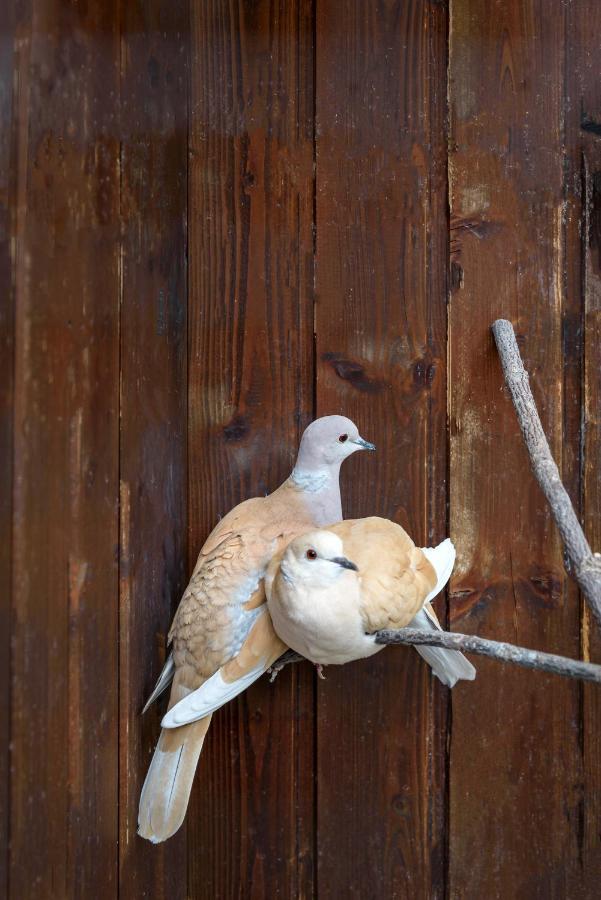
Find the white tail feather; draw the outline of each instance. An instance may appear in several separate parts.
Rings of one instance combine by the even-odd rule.
[[[410,627],[426,630],[442,630],[432,610],[426,605],[444,589],[451,575],[455,560],[456,552],[451,540],[447,539],[434,548],[422,548],[425,555],[435,570],[437,577],[437,584],[428,595],[423,607],[409,624]],[[414,647],[432,669],[433,673],[447,686],[453,687],[458,680],[475,680],[476,669],[461,652],[452,650],[424,645]]]
[[[422,551],[436,572],[437,577],[437,581],[436,585],[428,595],[425,601],[427,603],[436,597],[445,587],[451,575],[456,556],[456,552],[453,544],[448,537],[435,548],[425,547]]]

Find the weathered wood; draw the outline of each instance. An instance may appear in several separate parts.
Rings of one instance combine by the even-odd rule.
[[[0,896],[8,896],[10,809],[10,695],[12,555],[13,436],[14,382],[13,375],[14,341],[14,249],[16,185],[16,161],[14,157],[17,122],[13,109],[14,85],[16,11],[14,2],[6,2],[0,6],[0,293],[2,298],[0,302]]]
[[[595,557],[583,532],[550,450],[530,388],[528,375],[523,365],[511,323],[503,319],[498,319],[493,323],[492,330],[500,357],[506,382],[512,398],[534,474],[549,503],[552,513],[565,545],[571,573],[576,579],[588,603],[599,628],[601,628],[601,557]]]
[[[554,654],[546,653],[514,645],[510,643],[487,640],[474,635],[444,632],[426,632],[407,627],[399,630],[385,630],[377,633],[375,639],[377,644],[427,645],[483,655],[504,662],[511,663],[532,669],[572,678],[601,683],[601,666],[594,665]]]
[[[543,425],[555,458],[564,462],[562,319],[565,301],[563,222],[565,204],[563,129],[565,40],[565,6],[560,1],[491,4],[481,0],[451,0],[449,85],[451,129],[449,158],[452,268],[450,347],[451,535],[459,551],[450,594],[453,626],[470,633],[552,650],[570,657],[579,656],[579,614],[564,573],[560,543],[550,513],[531,473],[514,412],[502,390],[502,377],[489,325],[498,315],[510,318],[515,325]],[[486,660],[478,661],[477,691],[454,689],[450,773],[450,896],[465,898],[512,896],[571,897],[579,876],[577,819],[580,811],[579,689],[567,679],[547,681],[515,667],[498,668]]]
[[[579,619],[574,585],[565,576],[557,533],[532,476],[487,329],[497,315],[513,321],[552,453],[594,550],[601,550],[601,93],[599,3],[394,0],[386,4],[302,0],[230,4],[207,0],[163,2],[11,0],[0,6],[0,821],[0,890],[13,898],[82,897],[370,896],[588,898],[596,896],[601,875],[601,701],[598,689],[479,661],[477,682],[454,688],[450,760],[445,757],[448,696],[413,653],[390,652],[329,674],[319,691],[316,735],[314,675],[306,664],[262,682],[214,718],[188,819],[189,871],[184,832],[159,849],[135,837],[138,793],[156,736],[161,706],[141,720],[137,714],[162,662],[167,626],[199,547],[218,516],[245,497],[274,487],[290,469],[300,431],[314,413],[346,412],[378,443],[378,455],[354,459],[343,472],[346,514],[388,514],[429,544],[446,536],[447,5],[451,10],[449,90],[452,241],[450,328],[451,532],[460,552],[452,586],[452,626],[578,657]],[[186,219],[191,232],[190,391],[186,398]],[[583,659],[601,662],[601,638],[585,610],[581,640]],[[313,403],[313,252],[317,254],[316,342],[319,376]],[[190,21],[195,63],[187,70]],[[119,353],[123,400],[119,433]],[[11,728],[12,785],[6,763]],[[12,423],[13,367],[17,417]]]
[[[121,84],[122,251],[121,382],[120,694],[120,898],[187,898],[186,829],[158,848],[136,836],[139,794],[158,735],[163,705],[156,705],[142,719],[141,710],[165,659],[168,627],[187,580],[187,248],[186,239],[188,149],[187,129],[189,42],[189,10],[187,0],[147,0],[143,3],[122,3],[123,46]]]
[[[341,475],[346,516],[383,515],[400,522],[420,541],[438,540],[445,533],[446,187],[445,146],[446,16],[445,5],[416,1],[375,5],[351,0],[343,4],[318,0],[316,29],[317,295],[316,302],[317,414],[344,412],[356,421],[362,433],[379,447],[374,457],[353,459]],[[318,896],[441,897],[445,894],[445,792],[441,692],[434,688],[424,665],[414,655],[389,653],[328,673],[327,681],[318,684],[318,770],[317,774]]]
[[[582,443],[580,460],[582,467],[582,514],[585,532],[594,551],[601,551],[601,188],[601,81],[599,77],[599,62],[601,51],[601,8],[599,4],[580,3],[569,6],[567,14],[567,50],[569,66],[567,83],[566,124],[568,136],[568,176],[575,189],[568,195],[571,199],[571,229],[567,255],[568,269],[574,294],[580,302],[580,326],[584,331],[584,351],[582,355],[583,396],[581,409]],[[588,898],[597,895],[601,878],[601,840],[599,826],[601,814],[601,700],[592,686],[584,686],[582,713],[583,788],[581,799],[582,878],[580,896]],[[601,637],[588,610],[583,610],[582,657],[601,663]]]
[[[190,567],[217,518],[243,499],[269,491],[290,473],[302,427],[312,418],[313,329],[313,49],[312,3],[307,0],[229,4],[205,0],[192,4],[192,47],[190,145],[190,317],[189,438]],[[309,669],[285,672],[274,687],[265,680],[214,716],[205,745],[188,814],[190,895],[196,897],[305,897],[313,894],[313,679]]]
[[[13,594],[11,743],[12,753],[10,895],[13,899],[96,896],[100,877],[108,896],[117,891],[117,672],[118,608],[117,604],[119,360],[118,329],[119,299],[119,136],[115,105],[119,92],[119,49],[118,10],[116,0],[90,0],[84,5],[66,5],[55,0],[32,0],[18,6],[16,72],[17,159],[16,258],[14,566]]]

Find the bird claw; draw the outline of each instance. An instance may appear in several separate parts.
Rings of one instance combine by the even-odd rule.
[[[267,669],[267,673],[270,677],[269,678],[270,683],[273,683],[282,669],[283,669],[286,664],[278,661]]]
[[[319,680],[326,680],[326,676],[323,673],[323,665],[321,664],[316,663],[315,666]]]

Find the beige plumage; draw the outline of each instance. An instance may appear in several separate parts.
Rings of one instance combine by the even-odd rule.
[[[185,815],[192,781],[212,712],[244,689],[287,649],[274,632],[266,606],[263,578],[271,558],[297,534],[341,519],[341,505],[338,479],[341,462],[356,450],[374,447],[360,437],[356,425],[341,416],[330,416],[317,420],[304,432],[295,468],[284,484],[268,497],[251,499],[237,506],[220,521],[203,546],[189,584],[179,606],[168,636],[174,647],[147,706],[173,681],[168,713],[163,722],[164,727],[143,786],[139,810],[139,834],[154,842],[165,840],[179,828]]]
[[[411,626],[425,629],[440,628],[429,601],[444,588],[451,573],[455,557],[453,545],[448,539],[435,548],[417,548],[409,536],[400,526],[382,518],[372,517],[358,520],[349,520],[296,538],[271,561],[266,578],[268,604],[275,630],[288,646],[317,664],[340,664],[379,652],[384,646],[376,644],[373,635],[375,631]],[[476,670],[460,652],[421,646],[416,648],[444,683],[453,686],[458,679],[474,679]]]

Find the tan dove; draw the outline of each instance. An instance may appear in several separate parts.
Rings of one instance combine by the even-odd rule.
[[[453,568],[456,550],[448,539],[435,548],[417,548],[401,527],[385,519],[374,517],[360,520],[351,520],[299,536],[273,557],[265,576],[265,587],[273,624],[286,645],[318,665],[339,664],[372,655],[384,647],[375,643],[374,632],[387,628],[399,628],[408,625],[426,630],[441,629],[430,602],[445,586]],[[174,728],[209,715],[229,699],[222,669],[169,710],[161,722],[164,728]],[[460,679],[473,680],[476,670],[460,652],[421,645],[416,648],[442,682],[452,687]],[[254,652],[249,641],[244,665],[244,688],[256,680],[271,664],[264,656]],[[359,562],[351,561],[344,552],[350,552]],[[234,683],[231,696],[239,692]]]
[[[374,632],[408,626],[428,630],[441,628],[429,602],[447,585],[455,560],[455,550],[449,538],[434,548],[417,548],[407,533],[398,525],[386,519],[372,517],[341,522],[324,530],[314,531],[296,538],[271,562],[266,577],[266,589],[273,625],[281,639],[293,650],[317,664],[341,664],[378,653],[384,646],[375,643]],[[451,687],[460,679],[474,680],[475,668],[460,652],[420,645],[416,648],[442,682]]]
[[[174,647],[147,705],[157,698],[173,680],[168,713],[162,725],[171,724],[172,730],[163,729],[141,793],[138,822],[140,835],[156,843],[171,836],[183,823],[196,766],[210,722],[210,713],[238,694],[257,678],[257,666],[263,672],[287,649],[274,632],[265,602],[264,575],[272,556],[287,545],[293,537],[309,529],[341,520],[342,516],[338,474],[342,461],[359,449],[376,449],[362,438],[351,420],[340,416],[327,416],[314,421],[303,434],[295,467],[289,478],[270,496],[246,500],[227,514],[216,526],[201,549],[192,577],[178,608],[168,637]],[[200,694],[202,715],[191,714],[188,707],[197,708]],[[173,709],[180,709],[180,718],[173,722]]]

